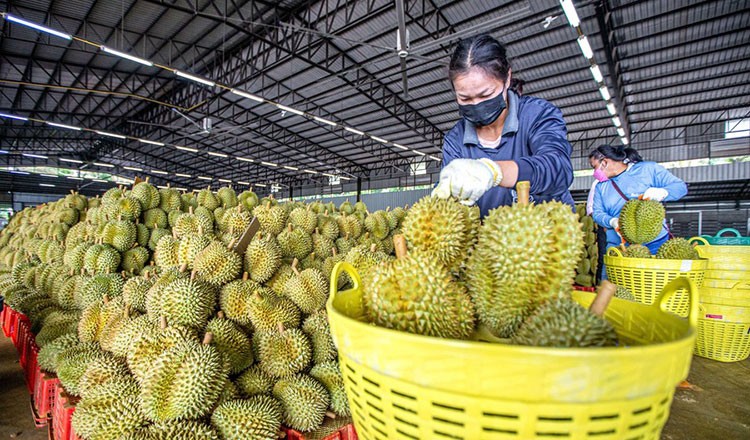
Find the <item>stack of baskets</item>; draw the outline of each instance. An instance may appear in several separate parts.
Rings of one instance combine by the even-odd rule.
[[[731,362],[742,361],[750,356],[750,237],[742,237],[736,229],[723,229],[715,237],[705,236],[691,238],[700,256],[709,260],[703,285],[700,289],[701,296],[700,313],[695,351],[696,355],[723,362]],[[727,232],[732,235],[724,236]]]
[[[363,320],[361,281],[354,268],[346,263],[338,263],[331,277],[335,280],[345,270],[354,282],[354,289],[337,292],[334,281],[327,307],[332,334],[339,350],[339,359],[357,433],[362,440],[415,439],[488,439],[564,437],[568,439],[659,439],[661,430],[668,417],[675,386],[686,377],[690,366],[698,316],[698,290],[688,278],[681,277],[668,284],[653,306],[614,298],[604,314],[617,330],[621,342],[630,347],[580,348],[561,349],[445,339],[401,332],[372,325]],[[690,312],[688,320],[663,311],[663,304],[678,291],[687,291]],[[587,307],[594,298],[594,293],[575,291],[573,297]]]
[[[630,291],[638,302],[649,305],[654,303],[662,290],[668,283],[678,277],[686,277],[695,283],[696,287],[700,288],[703,283],[705,271],[710,263],[703,257],[697,260],[680,260],[649,258],[634,258],[624,257],[620,249],[614,247],[609,249],[604,257],[604,262],[608,279],[615,284],[623,287]],[[668,300],[666,310],[683,317],[688,315],[689,297],[686,291],[681,291]]]

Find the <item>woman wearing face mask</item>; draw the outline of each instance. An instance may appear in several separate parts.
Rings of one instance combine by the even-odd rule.
[[[573,205],[573,200],[568,189],[573,180],[573,173],[570,159],[571,149],[561,111],[546,100],[520,95],[517,81],[513,81],[511,69],[504,46],[490,36],[483,35],[460,41],[450,60],[449,74],[462,117],[444,138],[443,153],[443,169],[433,195],[443,198],[456,197],[466,204],[478,203],[483,217],[495,207],[513,204],[515,193],[512,189],[518,181],[530,181],[532,198],[538,202],[556,200]]]
[[[607,229],[607,248],[621,245],[621,238],[616,230],[619,226],[619,214],[626,201],[640,196],[657,201],[672,201],[679,200],[687,194],[687,185],[656,162],[643,161],[635,149],[618,146],[602,145],[591,152],[589,156],[590,165],[594,168],[594,176],[599,182],[596,186],[593,205],[593,218],[596,223]],[[645,244],[653,255],[668,238],[666,222],[657,238]]]

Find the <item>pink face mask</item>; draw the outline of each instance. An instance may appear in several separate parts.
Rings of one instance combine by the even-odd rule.
[[[598,168],[596,168],[593,173],[593,177],[600,182],[604,182],[608,180],[609,180],[609,178],[602,169]]]

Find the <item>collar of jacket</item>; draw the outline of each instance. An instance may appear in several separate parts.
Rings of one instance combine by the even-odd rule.
[[[514,91],[510,90],[508,92],[508,104],[507,108],[508,112],[507,116],[505,120],[502,132],[502,137],[504,137],[508,134],[517,132],[519,123],[518,116],[518,96]],[[463,144],[476,146],[480,145],[475,125],[464,119],[464,129]]]

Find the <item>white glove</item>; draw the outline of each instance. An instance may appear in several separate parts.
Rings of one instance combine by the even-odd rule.
[[[646,190],[643,195],[643,198],[657,201],[662,202],[668,195],[668,191],[662,188],[657,188],[651,187]]]
[[[438,185],[432,193],[432,196],[445,199],[451,196],[458,198],[464,205],[473,205],[488,190],[499,185],[502,180],[502,172],[499,165],[489,159],[454,159],[441,171]]]
[[[612,229],[617,230],[619,227],[619,218],[615,218],[612,218],[609,223]]]

